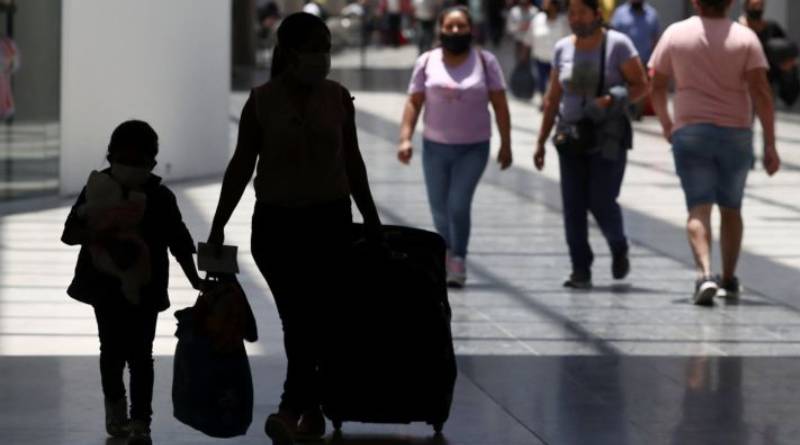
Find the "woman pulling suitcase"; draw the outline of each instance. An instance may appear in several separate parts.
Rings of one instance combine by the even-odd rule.
[[[208,243],[220,246],[224,240],[224,229],[253,174],[257,201],[252,224],[252,252],[257,265],[270,286],[282,321],[288,368],[279,410],[268,417],[264,429],[276,444],[319,438],[325,434],[325,421],[320,408],[319,366],[322,338],[320,319],[327,299],[335,295],[344,271],[338,268],[350,246],[352,217],[350,199],[351,195],[364,218],[367,238],[378,239],[381,224],[369,187],[365,166],[358,147],[352,99],[348,91],[338,83],[326,79],[330,66],[331,35],[323,21],[310,14],[298,13],[286,17],[278,31],[278,42],[274,52],[271,80],[251,92],[242,113],[236,150],[227,168]]]

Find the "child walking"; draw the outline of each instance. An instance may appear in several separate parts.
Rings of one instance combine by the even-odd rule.
[[[128,445],[149,445],[154,377],[152,350],[158,313],[169,307],[168,288],[169,270],[168,249],[177,260],[194,288],[199,289],[201,283],[194,261],[194,242],[184,223],[174,195],[151,170],[155,167],[158,150],[158,135],[146,122],[132,120],[120,124],[112,133],[107,155],[111,168],[93,173],[69,214],[61,240],[69,245],[81,245],[74,278],[67,292],[72,298],[93,306],[96,318],[100,343],[100,367],[105,406],[106,431],[113,437],[128,437]],[[123,373],[126,363],[130,373],[130,420]]]

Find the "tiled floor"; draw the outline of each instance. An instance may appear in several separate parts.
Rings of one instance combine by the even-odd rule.
[[[616,283],[609,278],[607,249],[595,228],[591,235],[596,254],[595,291],[569,292],[559,286],[568,269],[553,156],[543,174],[531,172],[529,150],[538,116],[532,107],[514,102],[516,167],[507,173],[490,164],[475,200],[468,288],[450,293],[459,376],[452,414],[443,438],[432,439],[430,427],[345,424],[342,444],[397,445],[439,444],[462,445],[651,445],[757,445],[798,443],[800,348],[800,306],[797,302],[798,265],[793,240],[779,237],[796,229],[796,222],[779,219],[800,207],[796,194],[786,193],[800,177],[792,168],[771,183],[754,173],[746,207],[749,229],[741,271],[748,289],[739,302],[719,301],[714,308],[697,308],[688,303],[693,276],[682,230],[682,206],[666,145],[648,133],[649,122],[640,126],[623,195],[632,247],[633,272],[628,280]],[[103,432],[96,335],[90,308],[68,299],[64,294],[77,252],[57,242],[69,202],[47,208],[18,211],[0,218],[0,443],[33,445],[114,444]],[[398,165],[393,154],[402,94],[354,91],[359,109],[360,138],[376,199],[386,222],[431,228],[418,156],[409,168]],[[249,219],[254,199],[248,191],[226,231],[228,241],[241,246],[242,281],[258,317],[261,340],[249,348],[256,389],[256,418],[247,436],[225,441],[234,444],[268,443],[262,432],[263,419],[277,404],[284,368],[279,321],[269,291],[249,256]],[[154,437],[157,444],[219,444],[173,419],[170,395],[174,324],[173,310],[192,303],[195,295],[173,264],[172,309],[162,314],[158,328]],[[214,181],[174,185],[186,221],[197,240],[205,238],[220,185]],[[772,258],[770,246],[786,245],[786,257]],[[797,158],[797,145],[786,142],[787,159]],[[243,98],[235,95],[232,108],[237,110]]]

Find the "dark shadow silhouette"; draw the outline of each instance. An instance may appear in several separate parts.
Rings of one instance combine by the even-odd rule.
[[[252,227],[251,250],[257,266],[272,291],[282,323],[288,366],[280,408],[266,419],[265,433],[276,442],[318,437],[326,432],[322,412],[338,426],[345,421],[386,423],[429,422],[439,432],[450,413],[456,370],[449,329],[450,312],[444,281],[445,244],[437,235],[414,229],[381,226],[358,143],[353,102],[348,90],[338,83],[327,79],[330,67],[331,35],[323,20],[306,13],[288,15],[278,28],[270,81],[253,90],[242,111],[237,148],[227,168],[208,243],[220,247],[224,241],[224,228],[255,171],[256,202]],[[366,223],[352,225],[351,196]]]
[[[626,410],[625,389],[621,374],[623,361],[617,357],[590,358],[566,356],[559,359],[560,370],[557,402],[559,439],[556,443],[567,445],[581,445],[589,441],[599,443],[612,443],[616,445],[627,445],[631,442],[629,438],[631,427]]]
[[[350,434],[344,433],[334,433],[325,443],[331,445],[451,445],[444,435],[435,435],[431,437],[408,438],[385,435]]]
[[[605,292],[615,294],[657,294],[662,295],[665,293],[663,290],[644,287],[639,287],[630,283],[614,283],[609,285],[594,286],[588,291],[593,292]]]
[[[717,305],[728,306],[762,307],[780,307],[780,305],[767,301],[755,301],[740,297],[738,298],[716,298],[712,305],[706,306],[697,306],[703,308],[704,307],[711,308]],[[693,304],[692,298],[683,298],[672,300],[672,303],[678,305]]]
[[[727,298],[721,299],[720,304],[724,306],[733,306],[756,307],[773,307],[777,306],[777,305],[768,301],[756,301],[745,298],[739,297],[737,298]]]
[[[130,414],[130,429],[145,443],[149,443],[154,377],[152,350],[158,313],[168,308],[169,250],[175,256],[193,287],[199,288],[200,282],[192,255],[195,251],[194,242],[183,221],[173,193],[161,183],[161,179],[151,173],[158,153],[158,136],[148,123],[140,121],[128,121],[119,125],[112,133],[107,156],[111,168],[92,172],[87,183],[68,216],[62,237],[64,244],[81,246],[74,277],[67,292],[74,299],[92,305],[97,321],[100,344],[100,366],[107,432],[113,436],[125,436]],[[128,395],[123,376],[126,365],[130,372],[130,413],[128,409]]]

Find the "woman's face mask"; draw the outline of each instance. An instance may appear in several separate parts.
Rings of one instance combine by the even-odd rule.
[[[331,64],[331,57],[329,52],[302,53],[295,53],[295,60],[292,66],[292,74],[294,78],[304,85],[314,85],[322,82],[329,75]]]
[[[458,55],[463,54],[471,48],[472,40],[472,33],[442,33],[440,36],[440,40],[443,48],[450,53]]]
[[[763,9],[748,9],[746,12],[748,19],[755,21],[760,21],[763,17],[764,12]]]
[[[584,38],[592,36],[598,29],[602,27],[602,22],[600,18],[588,23],[571,23],[570,26],[573,33],[579,38]]]
[[[152,168],[134,167],[114,162],[111,162],[111,174],[120,184],[129,188],[137,188],[143,186],[148,181]]]

